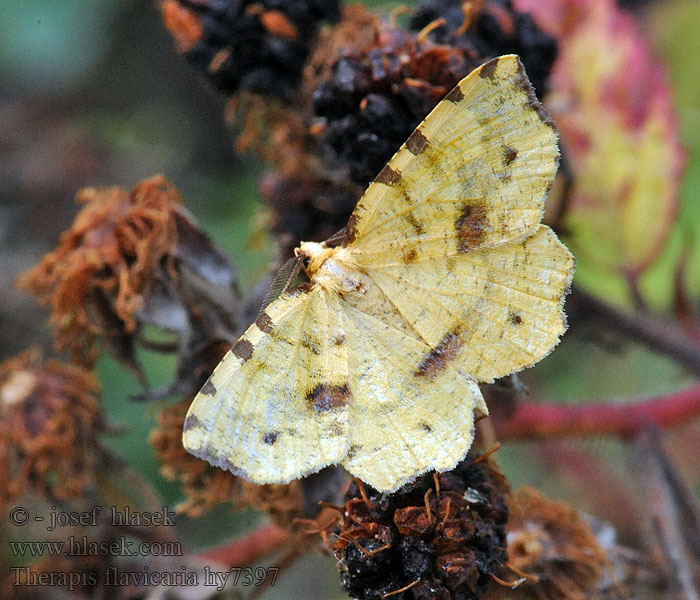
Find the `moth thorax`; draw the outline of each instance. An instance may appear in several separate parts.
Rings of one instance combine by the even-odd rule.
[[[328,248],[319,243],[311,242],[302,242],[296,253],[308,259],[307,271],[313,281],[324,287],[334,291],[346,290],[344,291],[357,290],[360,284],[357,273],[352,267],[352,261],[347,250],[343,248]]]

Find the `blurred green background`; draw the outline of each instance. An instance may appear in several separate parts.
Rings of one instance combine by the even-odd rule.
[[[0,340],[3,359],[35,344],[52,351],[44,313],[28,295],[12,290],[11,281],[53,247],[78,210],[73,200],[75,190],[88,185],[119,185],[129,189],[139,180],[160,172],[175,183],[204,230],[232,256],[245,292],[265,271],[271,244],[262,229],[256,183],[261,168],[258,159],[234,154],[232,129],[223,120],[225,101],[204,85],[174,49],[153,2],[146,0],[3,0],[0,4],[0,228]],[[698,0],[672,0],[639,9],[639,21],[659,56],[666,62],[676,95],[676,105],[689,160],[683,184],[679,221],[667,250],[644,282],[644,290],[657,308],[668,306],[673,271],[684,237],[692,239],[693,258],[700,258],[697,225],[700,219],[700,11]],[[537,397],[566,402],[600,399],[633,400],[685,387],[692,380],[680,367],[644,349],[624,346],[611,353],[590,341],[565,336],[558,350],[524,376]],[[158,408],[130,402],[128,397],[141,391],[135,381],[113,360],[103,357],[97,366],[107,418],[127,427],[128,433],[110,438],[107,442],[172,505],[180,499],[179,489],[162,478],[147,436]],[[287,572],[265,598],[343,598],[331,558],[313,555]],[[498,452],[499,460],[514,487],[533,483],[554,497],[569,498],[571,481],[555,477],[526,443],[508,443]],[[228,508],[221,508],[195,523],[182,518],[180,533],[194,545],[204,546],[253,526],[259,518],[251,513],[235,514]],[[619,473],[636,468],[623,444],[602,439],[583,444]],[[167,358],[143,352],[144,364],[153,386],[169,382],[175,363]],[[596,511],[596,501],[581,494],[576,500],[583,509]],[[700,268],[691,268],[691,290],[700,293]],[[699,474],[689,466],[684,472],[700,495]],[[671,453],[680,457],[684,447],[671,444]]]

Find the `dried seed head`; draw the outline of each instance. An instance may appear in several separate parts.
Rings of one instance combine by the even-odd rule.
[[[0,364],[0,481],[4,482],[0,489],[0,506],[16,498],[25,491],[38,495],[61,499],[77,497],[93,482],[100,455],[97,437],[102,425],[97,398],[98,384],[91,374],[79,367],[66,365],[54,360],[43,361],[37,352],[25,352]]]
[[[317,2],[310,0],[298,0],[287,2],[276,0],[162,0],[161,7],[164,23],[176,40],[179,48],[189,60],[216,89],[227,94],[243,91],[289,99],[293,97],[301,79],[301,75],[321,22],[337,20],[339,9],[339,0]]]
[[[550,501],[533,488],[523,488],[509,498],[508,503],[510,516],[507,528],[508,554],[509,563],[516,571],[534,577],[525,581],[515,589],[493,588],[488,598],[517,598],[539,600],[574,600],[597,597],[596,585],[602,572],[608,564],[606,556],[589,526],[577,512],[565,503]]]
[[[312,59],[308,84],[312,89],[313,112],[323,125],[319,129],[322,154],[334,157],[337,165],[347,168],[352,181],[366,186],[432,108],[469,72],[490,58],[512,52],[520,54],[527,70],[539,88],[543,89],[556,55],[556,43],[552,37],[539,30],[529,16],[514,11],[510,3],[498,1],[465,3],[458,0],[429,0],[421,5],[411,19],[411,31],[400,30],[356,10],[343,12],[344,20],[320,44]],[[352,39],[346,31],[358,28],[361,34]]]
[[[98,335],[109,335],[109,329],[118,323],[120,330],[127,334],[136,330],[135,314],[144,307],[143,297],[163,259],[175,246],[177,233],[172,214],[173,207],[181,203],[179,196],[171,185],[159,176],[140,183],[130,194],[119,188],[86,188],[77,193],[77,201],[85,205],[77,216],[71,228],[61,236],[60,246],[19,279],[18,285],[30,291],[52,309],[51,319],[59,348],[70,348],[77,363],[88,365],[95,359],[94,339]]]
[[[356,484],[349,490],[333,551],[339,561],[343,586],[353,597],[373,599],[404,589],[389,597],[398,599],[459,598],[474,598],[490,585],[490,575],[497,566],[505,562],[505,523],[508,517],[503,495],[509,490],[505,480],[492,461],[467,458],[451,472],[425,475],[390,495],[377,493],[369,488],[364,490]]]
[[[283,243],[282,255],[291,255],[292,250],[303,240],[322,241],[327,239],[344,227],[357,201],[360,192],[358,188],[319,177],[305,177],[301,176],[283,177],[275,173],[268,173],[263,177],[260,188],[263,199],[270,208],[270,228],[279,235]]]
[[[178,378],[173,390],[188,392],[200,387],[210,371],[211,355],[220,354],[220,346],[229,344],[235,339],[236,327],[234,315],[237,299],[235,274],[225,254],[214,247],[185,210],[175,187],[160,175],[140,182],[131,192],[118,188],[87,188],[78,193],[77,200],[85,205],[69,230],[62,235],[59,246],[19,280],[18,285],[32,292],[52,310],[51,318],[58,347],[70,349],[74,362],[89,367],[97,356],[96,340],[101,340],[116,357],[138,373],[135,351],[142,325],[150,324],[175,334],[178,339],[171,350],[179,352]]]

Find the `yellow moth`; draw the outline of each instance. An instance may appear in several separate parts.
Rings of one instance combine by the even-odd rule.
[[[540,224],[545,199],[556,174],[559,156],[555,128],[538,100],[517,56],[509,55],[490,60],[467,76],[432,111],[367,188],[342,235],[324,243],[302,242],[296,253],[304,263],[311,282],[285,292],[268,305],[221,362],[189,408],[182,441],[189,452],[256,483],[283,483],[336,463],[380,491],[392,491],[429,469],[449,470],[464,457],[473,441],[474,410],[488,413],[477,382],[488,382],[534,364],[550,352],[567,326],[561,306],[573,275],[574,259],[549,228]]]

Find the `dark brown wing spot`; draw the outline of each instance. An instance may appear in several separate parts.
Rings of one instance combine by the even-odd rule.
[[[203,425],[196,415],[190,414],[186,416],[183,427],[183,432],[187,432],[191,429],[197,428],[199,429],[203,428]]]
[[[321,349],[320,342],[316,340],[305,334],[304,334],[300,342],[302,346],[310,350],[313,354],[318,355],[321,353]]]
[[[421,376],[425,376],[431,379],[435,378],[446,366],[448,362],[455,359],[460,348],[463,342],[456,332],[449,331],[443,338],[437,346],[428,353],[418,367],[414,375]]]
[[[416,250],[412,248],[403,256],[403,261],[407,264],[411,264],[409,263],[415,262],[418,256]]]
[[[432,431],[432,427],[427,423],[423,422],[420,422],[419,425],[423,430],[429,433]]]
[[[458,103],[464,99],[464,95],[458,84],[448,93],[445,99],[453,103]]]
[[[380,172],[375,178],[374,182],[384,184],[389,186],[394,185],[401,180],[401,173],[394,170],[387,164]]]
[[[207,395],[212,396],[216,395],[217,391],[216,388],[211,380],[211,378],[209,378],[203,386],[200,391],[200,393]]]
[[[479,246],[482,241],[487,229],[487,223],[486,210],[482,205],[474,204],[468,204],[463,207],[459,216],[455,222],[455,228],[457,233],[458,241],[457,248],[458,252],[465,252]]]
[[[407,140],[405,144],[407,149],[414,155],[418,155],[422,153],[426,148],[430,144],[428,140],[422,133],[420,129],[416,129],[410,136]]]
[[[316,412],[325,412],[344,407],[350,395],[349,389],[346,384],[340,386],[324,384],[318,384],[312,391],[307,394],[307,399]]]
[[[517,150],[507,146],[503,146],[503,151],[502,158],[504,166],[508,166],[517,158],[518,154]]]
[[[407,213],[404,217],[407,222],[412,226],[417,235],[420,235],[424,233],[424,229],[422,225],[416,218],[412,213]]]
[[[510,313],[509,318],[511,324],[516,325],[520,325],[523,321],[520,315],[519,315],[515,313]]]
[[[345,343],[345,339],[344,335],[340,335],[336,337],[333,340],[334,345],[339,346],[343,345]]]
[[[481,78],[489,79],[492,80],[499,60],[498,56],[483,65],[480,69],[479,74]]]
[[[362,447],[363,446],[354,444],[349,447],[348,452],[345,458],[348,460],[352,460],[356,455],[362,448]]]
[[[267,313],[263,311],[258,317],[255,322],[256,325],[261,332],[268,334],[272,332],[273,328],[273,321]]]
[[[272,446],[277,440],[278,436],[278,432],[270,431],[265,433],[262,439],[264,443]]]
[[[232,347],[232,352],[236,357],[241,358],[246,361],[252,356],[253,350],[253,346],[246,338],[242,338]]]

